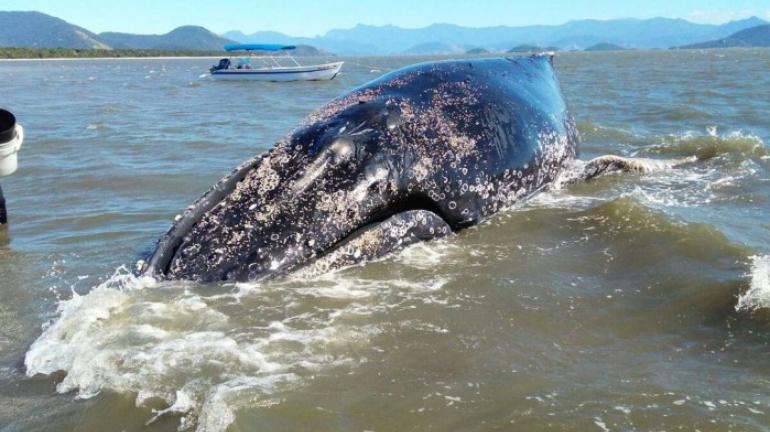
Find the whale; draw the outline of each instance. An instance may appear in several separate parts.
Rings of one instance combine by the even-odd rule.
[[[302,271],[321,272],[377,259],[414,243],[441,238],[478,224],[487,218],[546,189],[578,153],[579,135],[560,88],[550,53],[525,57],[453,60],[422,63],[396,70],[350,91],[309,114],[297,128],[264,153],[244,162],[176,217],[170,229],[159,239],[152,254],[138,266],[140,273],[163,279],[180,279],[204,282],[263,280]],[[592,165],[591,173],[631,169],[619,157]]]

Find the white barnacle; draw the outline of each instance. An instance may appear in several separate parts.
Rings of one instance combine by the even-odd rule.
[[[353,155],[355,151],[355,146],[349,139],[345,138],[338,138],[330,145],[329,150],[332,152],[336,162],[338,163],[346,161],[350,159]]]

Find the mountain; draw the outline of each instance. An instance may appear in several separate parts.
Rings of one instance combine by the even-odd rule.
[[[439,55],[463,53],[467,50],[461,46],[437,42],[428,42],[415,45],[407,50],[403,51],[403,54],[412,55]]]
[[[738,32],[742,30],[754,27],[768,24],[768,22],[755,16],[742,20],[727,23],[722,26],[723,29],[730,34]]]
[[[223,49],[224,44],[233,42],[213,33],[202,27],[192,26],[179,27],[163,35],[143,35],[108,32],[99,35],[55,17],[37,12],[0,12],[0,47],[96,49],[143,49],[219,51]]]
[[[247,35],[239,31],[231,31],[220,35],[225,38],[242,43],[266,43],[270,43],[290,45],[290,44],[299,45],[296,41],[307,40],[311,40],[308,38],[296,38],[278,32],[268,31],[262,31]]]
[[[165,50],[186,49],[213,51],[222,50],[224,45],[233,41],[219,36],[200,26],[182,26],[162,35],[145,35],[125,33],[107,32],[98,35],[100,39],[113,48],[118,49],[161,49]]]
[[[473,48],[466,51],[465,54],[471,55],[475,55],[490,54],[491,52],[485,48],[481,48],[477,47],[478,48]]]
[[[412,53],[415,48],[437,46],[432,44],[443,44],[444,48],[449,47],[467,48],[480,47],[494,51],[504,51],[513,46],[522,45],[553,46],[563,49],[580,49],[601,43],[609,43],[630,48],[666,48],[726,37],[735,32],[767,22],[755,17],[719,25],[699,24],[680,19],[661,18],[641,19],[585,20],[571,21],[561,25],[541,25],[517,27],[503,26],[476,28],[465,27],[452,24],[434,24],[423,28],[409,29],[391,25],[377,26],[359,24],[352,28],[331,30],[324,35],[311,38],[295,38],[278,32],[260,32],[249,35],[238,32],[229,32],[224,36],[241,42],[251,42],[301,44],[313,45],[328,51],[344,54],[391,54],[407,52]]]
[[[289,53],[293,56],[334,56],[334,54],[323,51],[315,47],[308,45],[296,45],[294,50]]]
[[[6,12],[0,11],[0,46],[10,47],[50,48],[107,49],[111,48],[106,44],[95,34],[87,30],[69,23],[61,19],[37,12]]]
[[[507,53],[522,53],[537,52],[546,51],[542,47],[534,45],[528,44],[523,44],[514,47],[508,50],[507,49]]]
[[[598,43],[587,48],[583,51],[618,51],[627,50],[627,48],[615,44],[607,43]]]
[[[770,47],[770,25],[766,24],[739,31],[725,38],[712,41],[705,42],[683,46],[681,48],[689,49],[698,48],[717,48],[740,47]]]
[[[707,41],[722,46],[751,46],[762,43],[762,34],[741,34],[745,30],[769,24],[756,17],[731,22],[721,25],[697,24],[681,19],[659,18],[643,19],[583,20],[571,21],[561,25],[503,26],[473,28],[441,23],[421,28],[409,29],[391,25],[377,26],[359,24],[349,29],[335,29],[316,37],[294,37],[277,32],[263,31],[251,34],[235,31],[219,36],[202,27],[194,26],[183,26],[161,35],[144,35],[108,32],[97,35],[85,29],[51,16],[36,12],[0,12],[0,47],[63,48],[194,50],[217,51],[231,41],[250,43],[274,43],[313,46],[323,51],[349,55],[404,54],[460,54],[471,48],[481,48],[494,52],[506,51],[513,46],[527,45],[555,47],[561,49],[581,49],[602,43],[612,44],[628,48],[668,48],[674,46],[692,46]]]
[[[239,31],[230,31],[221,36],[242,43],[272,43],[292,45],[311,45],[319,48],[324,51],[357,55],[360,54],[375,54],[381,52],[376,43],[362,43],[354,41],[338,42],[332,39],[328,40],[322,37],[309,38],[307,37],[294,37],[282,33],[271,31],[261,31],[250,34],[245,34]]]

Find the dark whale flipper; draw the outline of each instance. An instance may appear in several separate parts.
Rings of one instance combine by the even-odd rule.
[[[418,242],[441,238],[452,233],[451,227],[436,214],[426,210],[414,210],[397,214],[380,223],[365,227],[338,246],[311,264],[296,273],[302,277],[313,276],[356,264],[374,260]]]

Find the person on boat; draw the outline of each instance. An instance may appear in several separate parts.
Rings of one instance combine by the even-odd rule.
[[[230,68],[231,62],[229,58],[222,58],[217,65],[213,66],[211,69],[212,72],[218,70],[226,70]]]

